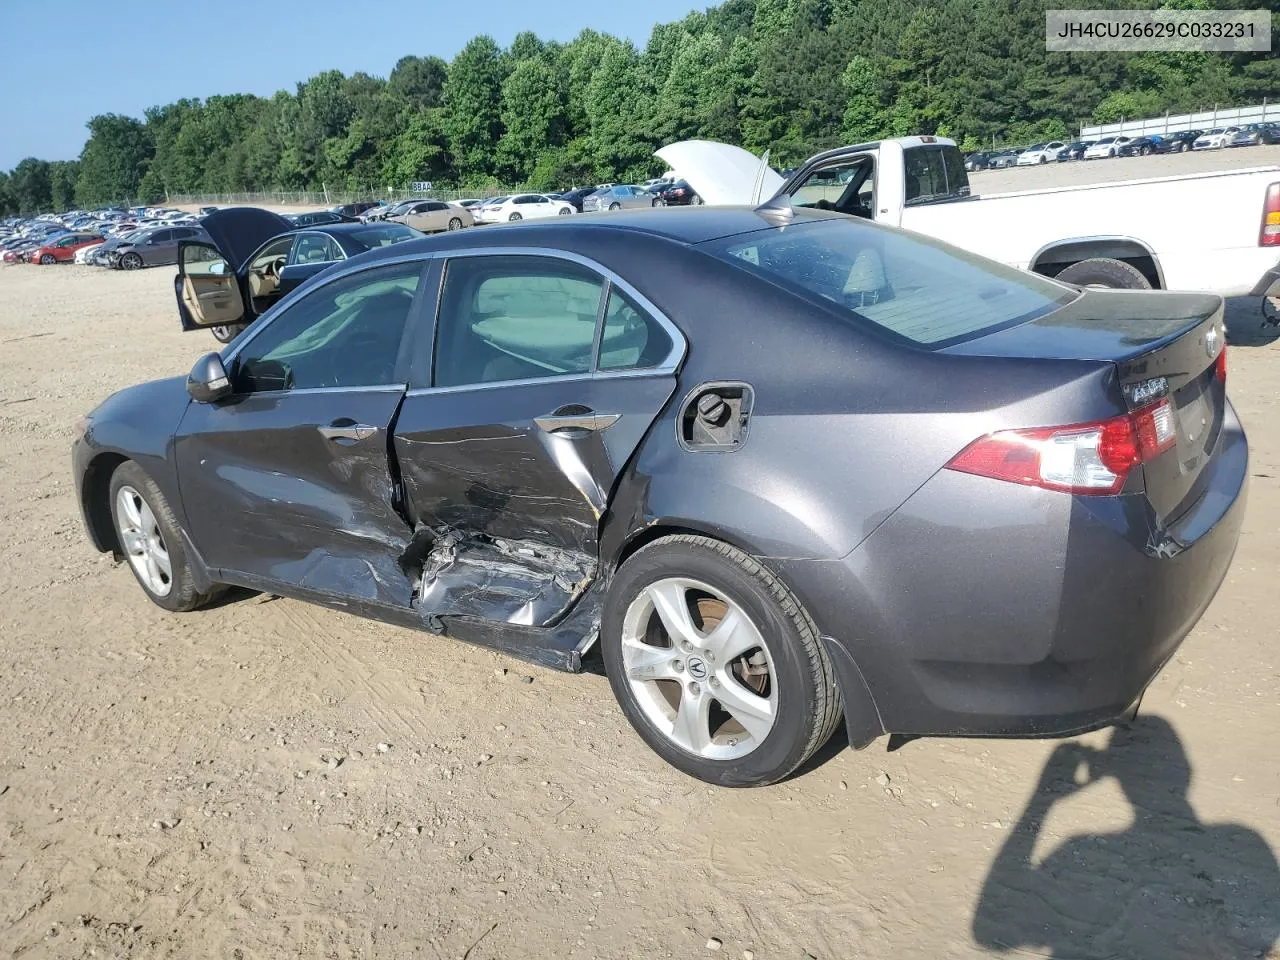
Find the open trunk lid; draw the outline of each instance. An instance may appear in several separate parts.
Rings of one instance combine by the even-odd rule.
[[[1146,494],[1161,526],[1173,522],[1203,494],[1203,472],[1217,450],[1226,404],[1223,310],[1223,300],[1216,295],[1086,289],[1079,298],[1052,313],[946,348],[946,353],[981,356],[1111,361],[1114,365],[1127,408],[1133,410],[1167,399],[1172,410],[1175,441],[1171,447],[1142,466]]]

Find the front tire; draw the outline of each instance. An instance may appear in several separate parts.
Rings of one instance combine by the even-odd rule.
[[[137,270],[143,266],[142,258],[137,253],[127,253],[120,259],[121,267],[126,270]]]
[[[222,324],[209,327],[212,334],[218,342],[225,344],[229,343],[245,329],[246,324]]]
[[[109,488],[111,512],[116,535],[121,550],[144,593],[157,605],[172,612],[190,611],[207,602],[213,596],[196,590],[177,522],[169,505],[156,484],[135,461],[124,461],[113,473]]]
[[[56,257],[51,254],[43,254],[40,258],[39,262],[43,265],[48,265],[56,263]]]
[[[790,775],[827,741],[841,717],[841,703],[831,667],[812,621],[784,584],[752,557],[724,543],[702,536],[681,535],[664,538],[640,549],[618,569],[606,598],[601,630],[601,648],[611,687],[626,717],[644,741],[673,767],[709,783],[726,786],[755,786],[776,782]]]
[[[609,203],[608,210],[611,211],[616,211],[621,208],[621,204],[617,202]]]
[[[1141,272],[1131,265],[1119,260],[1108,258],[1094,258],[1073,263],[1058,274],[1055,279],[1085,287],[1098,287],[1116,289],[1151,289],[1151,284]]]

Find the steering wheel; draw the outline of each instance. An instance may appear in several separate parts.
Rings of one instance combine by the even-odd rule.
[[[286,264],[287,257],[283,256],[279,256],[268,262],[263,269],[263,275],[279,279],[281,272]]]

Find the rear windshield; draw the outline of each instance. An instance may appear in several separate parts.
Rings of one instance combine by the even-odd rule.
[[[705,244],[710,251],[743,269],[809,297],[835,304],[847,311],[849,316],[911,343],[937,348],[972,339],[998,329],[1050,313],[1078,296],[1074,290],[1033,274],[1016,270],[926,237],[876,226],[861,220],[841,218],[725,238]]]

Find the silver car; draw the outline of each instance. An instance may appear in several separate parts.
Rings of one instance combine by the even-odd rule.
[[[623,184],[603,188],[583,200],[583,212],[613,211],[627,208],[652,207],[652,196],[641,186]]]

